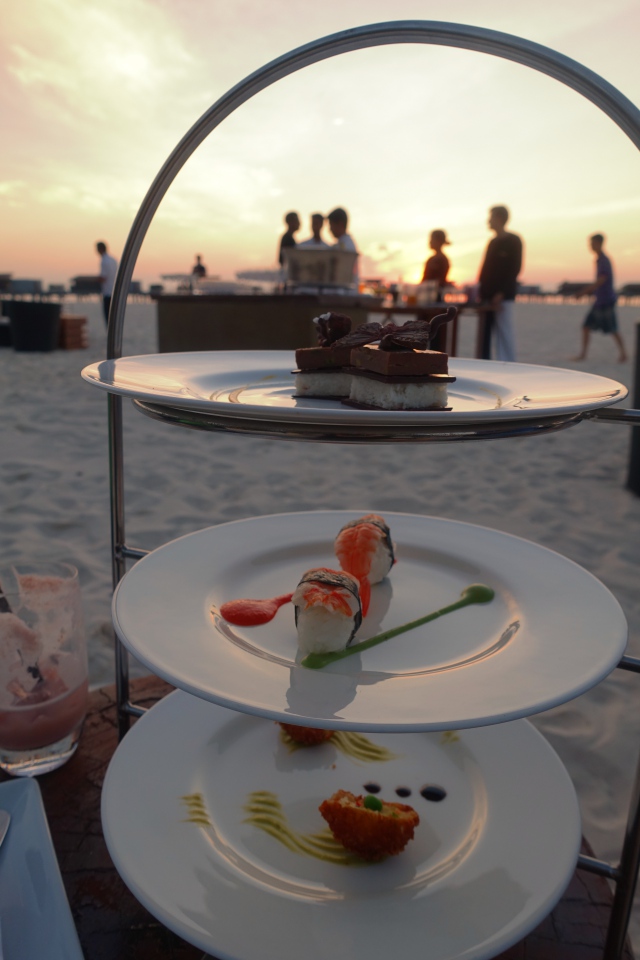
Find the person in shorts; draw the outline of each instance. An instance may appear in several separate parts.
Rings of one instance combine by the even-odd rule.
[[[590,310],[584,320],[582,328],[582,348],[580,354],[573,358],[576,362],[586,359],[592,330],[599,331],[612,336],[619,350],[618,362],[625,362],[627,358],[626,348],[618,329],[615,305],[617,298],[613,285],[613,273],[611,261],[603,252],[604,236],[600,234],[594,234],[589,239],[590,247],[596,255],[596,281],[584,289],[584,293],[595,294],[595,298]]]

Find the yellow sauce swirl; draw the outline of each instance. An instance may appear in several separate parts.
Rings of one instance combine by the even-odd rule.
[[[342,754],[362,763],[386,762],[396,759],[400,756],[381,746],[374,743],[362,734],[345,731],[335,731],[330,740],[324,741],[324,743],[333,744]],[[293,740],[286,731],[281,729],[279,738],[291,753],[299,749],[315,749],[318,745],[306,745]]]
[[[189,822],[200,826],[204,826],[208,827],[212,826],[207,809],[201,794],[196,793],[189,795],[185,795],[180,798],[187,808],[187,816],[184,822]]]
[[[349,852],[334,838],[330,830],[326,829],[318,833],[303,834],[295,830],[288,824],[286,816],[276,795],[268,791],[255,791],[250,794],[244,808],[248,815],[243,822],[251,824],[277,840],[293,852],[342,866],[354,866],[363,864],[362,860]]]

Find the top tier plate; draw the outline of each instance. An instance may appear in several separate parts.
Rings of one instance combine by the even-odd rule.
[[[450,373],[458,379],[449,386],[450,411],[412,411],[356,410],[336,401],[293,397],[292,369],[296,366],[293,351],[205,351],[192,353],[144,355],[104,361],[87,366],[81,374],[86,381],[106,391],[135,399],[143,411],[158,418],[208,429],[260,434],[276,434],[294,439],[393,440],[486,438],[552,430],[575,423],[588,413],[624,399],[629,391],[622,383],[580,371],[518,363],[452,358],[449,364]]]

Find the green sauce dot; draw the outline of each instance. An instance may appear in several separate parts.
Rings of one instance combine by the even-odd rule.
[[[382,811],[383,805],[380,799],[375,796],[371,795],[367,795],[364,799],[363,804],[364,807],[370,810],[378,811]]]
[[[482,584],[473,584],[465,589],[461,595],[465,599],[469,602],[474,603],[485,603],[489,602],[494,598],[495,594],[494,590],[487,586]]]

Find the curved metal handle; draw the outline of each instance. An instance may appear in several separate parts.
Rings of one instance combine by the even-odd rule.
[[[589,99],[614,121],[640,150],[640,110],[614,87],[597,74],[573,60],[542,45],[511,35],[474,26],[435,21],[394,21],[358,27],[334,34],[302,46],[270,62],[233,87],[205,112],[177,145],[155,178],[135,218],[124,248],[114,287],[109,320],[107,355],[109,359],[120,358],[122,350],[122,334],[127,295],[139,251],[151,221],[168,188],[189,157],[213,129],[247,100],[276,81],[309,65],[354,50],[399,43],[422,43],[451,46],[479,51],[529,66],[560,81]]]

